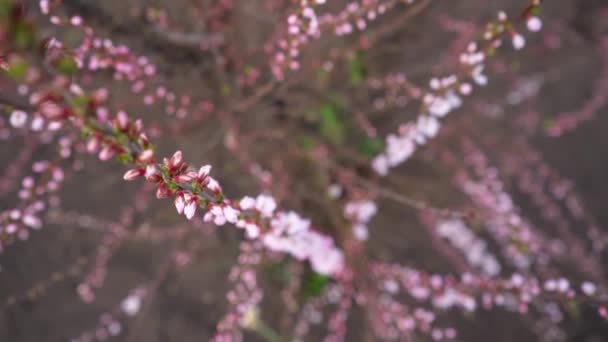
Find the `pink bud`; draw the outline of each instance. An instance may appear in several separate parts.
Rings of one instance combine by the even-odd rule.
[[[155,165],[148,165],[146,168],[145,172],[145,176],[146,180],[155,182],[159,180],[160,180],[160,176],[158,174],[157,169]]]
[[[169,196],[170,194],[170,192],[166,185],[163,183],[164,184],[160,184],[157,189],[156,196],[159,199],[165,198]]]
[[[169,161],[169,165],[167,165],[168,167],[173,168],[177,168],[182,165],[183,159],[182,152],[180,151],[176,151]]]
[[[123,111],[118,111],[116,119],[117,119],[118,127],[123,130],[126,129],[129,122],[129,120],[127,114]]]
[[[129,170],[124,174],[123,179],[129,181],[135,180],[136,178],[140,176],[144,173],[143,169],[133,169]]]
[[[97,137],[93,137],[89,139],[86,146],[87,150],[89,153],[93,153],[96,152],[99,147],[99,140]]]
[[[187,174],[182,174],[175,177],[174,178],[175,182],[178,183],[187,183],[192,181],[194,179],[190,175],[186,173]]]
[[[115,153],[114,153],[113,149],[109,146],[105,146],[100,152],[99,155],[99,159],[103,161],[106,161],[113,157]]]
[[[154,155],[154,151],[150,149],[146,150],[143,150],[145,151],[141,152],[138,158],[140,162],[144,163],[148,163],[149,162],[153,159]]]

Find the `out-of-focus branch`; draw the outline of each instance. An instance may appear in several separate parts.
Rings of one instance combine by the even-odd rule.
[[[17,95],[10,95],[6,93],[0,92],[0,105],[4,105],[18,109],[26,111],[33,111],[34,109],[26,100],[21,97]]]

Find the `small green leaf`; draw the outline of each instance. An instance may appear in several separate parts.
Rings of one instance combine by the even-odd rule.
[[[59,72],[64,74],[67,75],[71,75],[75,74],[78,69],[78,66],[75,60],[69,56],[62,56],[57,62],[56,67]]]
[[[221,87],[221,95],[224,96],[229,96],[231,93],[231,87],[227,84],[223,84]]]
[[[117,156],[117,160],[122,163],[127,164],[131,163],[134,161],[132,156],[131,155],[131,154],[125,152],[125,153],[120,154]]]
[[[330,278],[326,276],[317,273],[313,273],[311,276],[305,279],[303,288],[302,293],[305,299],[306,299],[320,295],[325,286],[329,283]]]
[[[89,99],[87,96],[83,95],[79,96],[74,97],[73,102],[74,107],[76,107],[82,111],[85,111],[89,101]]]
[[[365,75],[365,67],[363,61],[363,53],[356,53],[354,57],[350,59],[349,64],[349,77],[351,84],[355,85],[355,86],[359,85],[363,82]]]
[[[344,123],[340,119],[335,110],[333,106],[329,104],[324,104],[320,109],[320,133],[332,143],[336,145],[339,145],[343,143],[345,138],[345,130]]]
[[[569,301],[571,302],[568,302],[567,309],[570,315],[573,319],[577,320],[581,319],[581,311],[580,307],[577,302],[573,301]]]
[[[19,81],[23,79],[24,78],[28,68],[28,63],[24,60],[20,59],[10,64],[7,71],[8,75],[15,80]]]
[[[19,48],[26,49],[30,47],[34,44],[34,32],[32,26],[22,21],[16,24],[13,33],[13,38],[15,43]]]
[[[87,128],[86,126],[81,129],[81,134],[82,138],[86,138],[90,135],[92,130],[88,127]]]
[[[7,17],[10,15],[12,8],[12,6],[9,0],[0,0],[0,17]]]
[[[179,190],[179,189],[178,185],[174,182],[172,181],[168,181],[167,183],[168,187],[171,191],[175,191]]]
[[[314,138],[310,136],[299,136],[297,140],[298,144],[303,150],[308,151],[312,150],[315,147],[316,143]]]
[[[373,157],[382,151],[382,150],[384,146],[382,140],[375,138],[365,138],[361,143],[359,150],[362,155],[369,157]]]
[[[535,6],[531,9],[530,13],[531,15],[536,16],[540,16],[541,12],[541,7],[539,6]]]

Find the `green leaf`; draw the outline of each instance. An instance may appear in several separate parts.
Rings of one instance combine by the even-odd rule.
[[[299,136],[297,140],[298,144],[303,150],[308,151],[312,150],[315,147],[316,143],[314,138],[310,136]]]
[[[92,131],[90,128],[85,126],[81,130],[81,134],[82,138],[88,138]]]
[[[302,291],[305,300],[306,299],[320,295],[325,286],[329,283],[330,277],[322,275],[314,272],[311,276],[305,279]]]
[[[345,128],[344,124],[339,117],[336,112],[333,106],[329,104],[324,104],[320,109],[320,125],[319,127],[321,135],[326,138],[332,143],[336,145],[339,145],[343,143],[345,138]]]
[[[0,0],[0,17],[7,17],[10,15],[12,8],[12,6],[9,0]]]
[[[227,84],[223,84],[221,87],[221,95],[224,96],[229,96],[231,93],[231,87]]]
[[[13,38],[15,43],[19,48],[26,49],[30,47],[34,44],[34,32],[32,26],[29,25],[22,21],[16,24],[13,33]]]
[[[361,143],[359,149],[360,153],[365,156],[369,157],[373,157],[376,155],[381,152],[384,146],[382,140],[375,138],[365,138]]]
[[[62,56],[57,62],[56,67],[59,72],[67,75],[71,75],[75,74],[78,69],[78,66],[75,60],[69,56]]]
[[[15,80],[19,81],[23,79],[24,78],[28,68],[28,63],[24,60],[20,59],[10,64],[7,71],[8,75]]]
[[[363,81],[365,77],[365,67],[363,61],[363,53],[357,52],[354,57],[350,59],[349,64],[349,77],[351,84],[356,85],[354,86],[360,85]]]
[[[577,320],[581,319],[582,315],[581,314],[581,309],[577,302],[573,301],[569,301],[571,302],[568,302],[567,309],[570,315],[573,319]]]
[[[89,102],[89,98],[87,96],[83,95],[79,96],[74,97],[73,102],[74,107],[75,107],[79,109],[84,112],[86,109]]]
[[[117,160],[125,164],[131,163],[134,161],[132,156],[131,155],[131,154],[125,152],[117,156]]]

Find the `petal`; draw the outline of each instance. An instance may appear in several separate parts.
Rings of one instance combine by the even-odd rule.
[[[175,197],[175,205],[178,213],[181,214],[184,212],[185,204],[183,196],[179,195]]]
[[[198,172],[198,177],[201,178],[208,176],[212,168],[211,165],[205,165],[200,168]]]
[[[198,204],[194,201],[192,201],[187,204],[184,209],[184,213],[188,220],[192,219],[196,211],[197,205]]]
[[[183,156],[181,151],[177,150],[171,158],[169,163],[169,167],[176,167],[180,166],[183,160]]]

